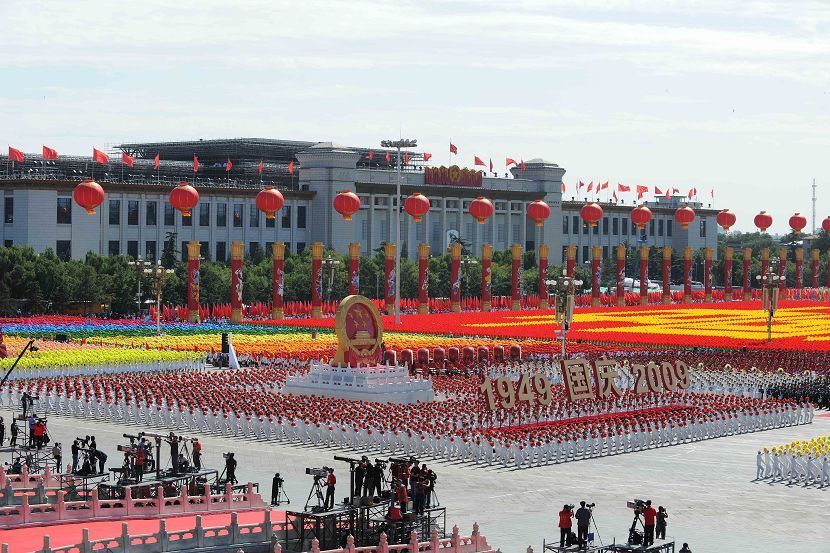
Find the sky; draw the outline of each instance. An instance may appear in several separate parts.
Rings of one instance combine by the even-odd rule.
[[[477,155],[504,173],[505,158],[550,160],[565,168],[566,198],[579,180],[698,190],[701,201],[730,209],[738,215],[736,230],[754,230],[752,219],[762,208],[774,216],[773,232],[786,232],[788,217],[797,211],[811,218],[811,181],[818,183],[817,226],[830,212],[830,1],[701,0],[395,1],[200,1],[154,2],[4,0],[0,6],[0,142],[34,153],[45,144],[65,154],[84,154],[125,141],[258,137],[319,141],[370,147],[392,137],[416,138],[435,164],[448,164],[450,139],[460,150],[451,162],[471,167]]]

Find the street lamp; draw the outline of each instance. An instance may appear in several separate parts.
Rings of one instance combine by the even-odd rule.
[[[397,140],[385,140],[381,141],[381,146],[385,148],[396,148],[397,152],[397,168],[396,201],[397,205],[396,226],[395,271],[395,323],[400,325],[400,273],[401,225],[400,221],[401,217],[401,149],[417,147],[417,139],[399,139]]]
[[[336,268],[340,265],[341,261],[332,257],[331,253],[323,260],[323,265],[324,269],[328,272],[329,277],[327,294],[328,296],[328,301],[330,301],[332,292],[333,285],[333,281],[335,273]]]
[[[150,277],[154,285],[156,296],[157,326],[157,334],[161,335],[161,327],[160,320],[162,307],[161,302],[161,295],[163,286],[168,276],[175,272],[171,269],[166,269],[161,263],[159,259],[155,265],[148,262],[146,267],[143,269],[143,273]]]
[[[545,284],[550,290],[554,298],[555,316],[555,322],[561,325],[561,351],[562,359],[564,359],[566,354],[566,334],[572,322],[573,318],[575,287],[583,285],[582,281],[566,275],[564,275],[550,280],[546,280]]]
[[[477,260],[470,256],[463,256],[460,261],[461,267],[461,274],[463,279],[467,281],[468,291],[469,294],[470,279],[468,270],[472,267],[477,264]]]
[[[153,264],[149,261],[143,260],[140,256],[135,260],[127,263],[136,271],[138,284],[137,297],[138,314],[140,318],[142,313],[141,296],[141,277],[147,267],[148,268]]]
[[[777,308],[779,293],[779,287],[783,277],[779,275],[770,267],[764,275],[755,275],[763,290],[762,299],[762,307],[767,313],[767,325],[768,337],[767,341],[771,343],[771,329],[773,316]]]

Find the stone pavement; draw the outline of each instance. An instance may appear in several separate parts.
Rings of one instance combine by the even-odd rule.
[[[565,464],[518,470],[423,460],[438,473],[437,492],[442,505],[447,508],[447,524],[467,528],[478,521],[490,543],[507,553],[523,553],[529,545],[540,552],[543,538],[558,539],[555,516],[564,503],[597,502],[594,512],[602,541],[625,540],[633,516],[625,502],[635,498],[652,499],[655,505],[663,505],[669,510],[668,536],[675,536],[679,546],[687,541],[695,552],[728,552],[789,551],[798,544],[798,552],[827,552],[830,529],[826,523],[830,490],[753,482],[757,449],[830,433],[830,418],[818,416],[812,424]],[[237,474],[239,481],[260,481],[263,498],[270,499],[270,483],[275,471],[282,473],[291,504],[280,509],[303,509],[312,481],[305,467],[334,466],[339,482],[337,497],[342,499],[348,486],[348,464],[332,461],[333,454],[351,456],[350,452],[272,443],[203,437],[205,466],[223,468],[222,452],[234,451],[239,463]],[[51,436],[64,444],[64,460],[69,459],[69,447],[75,435],[95,434],[100,448],[109,453],[109,467],[121,464],[115,446],[126,441],[121,434],[141,431],[139,427],[98,423],[90,420],[52,417],[48,422]],[[8,411],[0,414],[10,420]]]

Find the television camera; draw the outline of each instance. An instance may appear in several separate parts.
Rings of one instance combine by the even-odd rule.
[[[641,545],[644,540],[644,534],[645,528],[640,518],[646,507],[646,501],[639,499],[635,499],[632,501],[628,501],[626,506],[634,511],[634,518],[629,529],[628,543],[632,545]],[[642,532],[637,529],[637,525],[638,521],[644,530]]]
[[[329,472],[330,468],[326,466],[321,467],[323,468],[306,468],[304,472],[308,475],[312,475],[315,480],[323,479],[326,478]],[[227,455],[226,453],[222,455]]]

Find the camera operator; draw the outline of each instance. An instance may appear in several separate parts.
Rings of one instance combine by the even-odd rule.
[[[575,516],[577,523],[577,535],[581,549],[587,547],[587,539],[591,517],[591,510],[586,505],[586,501],[580,501],[580,508],[576,511]]]
[[[166,440],[170,446],[170,454],[172,466],[173,474],[176,475],[180,473],[179,460],[179,455],[178,446],[179,440],[177,436],[172,432],[170,432],[169,436]]]
[[[648,547],[654,544],[655,526],[657,511],[652,506],[651,500],[647,500],[645,503],[646,507],[643,511],[644,523],[644,531],[643,546]]]
[[[416,513],[420,515],[423,514],[429,488],[429,481],[425,474],[421,471],[417,478],[413,478],[415,489],[414,503],[413,507]]]
[[[5,436],[6,428],[5,423],[3,417],[0,416],[0,447],[4,446],[5,440]]]
[[[573,514],[571,505],[565,504],[559,514],[559,522],[558,526],[560,530],[560,548],[564,548],[568,540],[568,537],[571,532],[572,526],[572,520]]]
[[[398,480],[393,480],[393,496],[399,504],[401,513],[405,514],[407,512],[408,502],[408,495],[406,486],[402,482]]]
[[[135,478],[136,482],[141,482],[143,479],[144,469],[144,465],[146,460],[146,456],[144,448],[139,444],[135,449],[134,470]]]
[[[373,463],[366,458],[365,465],[365,476],[363,482],[363,490],[362,497],[372,497],[375,487],[376,467],[372,464]]]
[[[364,480],[366,476],[367,470],[368,459],[366,456],[362,456],[360,462],[356,464],[354,471],[354,488],[352,491],[352,497],[361,496]]]
[[[230,452],[225,454],[226,483],[236,484],[237,482],[235,475],[235,471],[237,466],[237,462],[234,457],[234,453]]]
[[[36,419],[33,413],[29,415],[27,420],[28,428],[28,438],[29,440],[27,445],[30,448],[34,447],[35,443],[35,431],[34,433],[36,423]]]
[[[192,447],[192,453],[193,465],[196,470],[200,471],[202,466],[201,465],[202,445],[198,439],[194,439]]]
[[[426,480],[427,484],[427,488],[425,497],[424,502],[426,508],[431,508],[431,500],[434,493],[435,487],[435,481],[437,480],[437,476],[434,471],[428,468],[426,464],[421,464],[421,473],[422,477]]]
[[[62,448],[60,443],[56,442],[53,447],[51,452],[53,457],[55,461],[56,469],[56,474],[60,474],[62,471],[61,464],[62,466]]]
[[[276,473],[272,480],[271,501],[271,506],[279,505],[280,490],[283,484],[284,480],[280,477],[280,473]]]
[[[19,428],[17,424],[16,420],[12,419],[12,422],[10,428],[10,446],[17,447],[17,437],[19,432]]]
[[[666,534],[666,530],[668,514],[666,510],[663,506],[659,506],[658,511],[656,517],[656,538],[659,539],[665,540]]]
[[[329,510],[334,508],[335,500],[335,495],[336,477],[334,474],[334,468],[328,468],[328,474],[325,485],[326,489],[326,493],[324,503],[324,509]]]
[[[71,472],[74,473],[77,471],[78,465],[79,445],[79,441],[76,437],[71,446],[72,463],[72,467]]]

